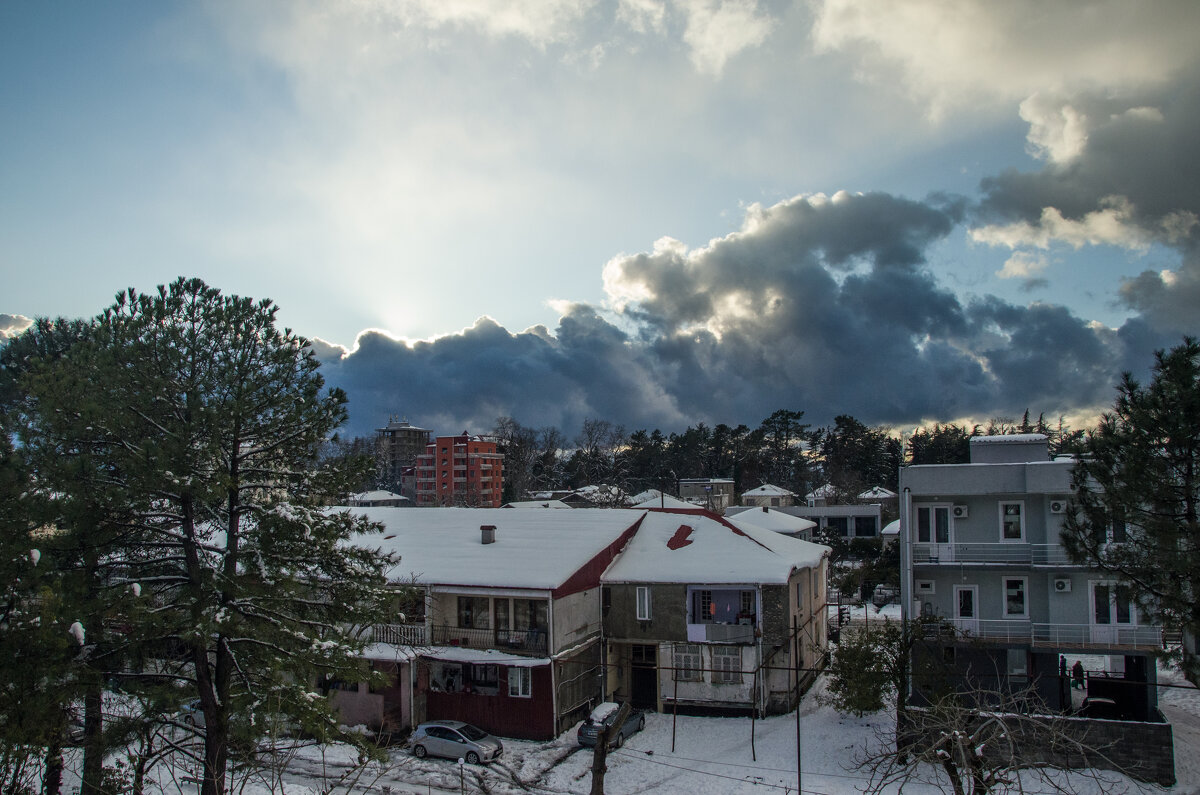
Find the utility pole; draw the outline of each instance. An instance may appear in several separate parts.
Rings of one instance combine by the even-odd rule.
[[[606,772],[606,762],[610,732],[619,732],[631,712],[631,704],[627,701],[621,705],[611,725],[603,726],[598,733],[593,757],[591,795],[604,795],[604,776]]]

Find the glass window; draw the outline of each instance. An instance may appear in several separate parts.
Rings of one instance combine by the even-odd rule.
[[[1025,578],[1004,578],[1005,602],[1005,615],[1010,617],[1027,616],[1026,582]]]
[[[673,652],[674,679],[681,681],[701,681],[701,648],[699,644],[675,644]]]
[[[695,595],[693,623],[710,623],[714,621],[715,609],[715,604],[713,600],[713,594],[711,590],[699,590]]]
[[[531,669],[523,667],[510,667],[508,670],[508,695],[511,697],[522,697],[526,698],[531,697]]]
[[[999,506],[1001,517],[1001,541],[1020,541],[1024,540],[1023,502],[1001,502]]]
[[[544,600],[514,599],[514,629],[523,630],[546,630],[548,624],[547,611],[547,604]]]
[[[712,680],[713,684],[724,683],[742,683],[741,660],[741,651],[739,647],[733,646],[713,646],[712,650],[713,656],[713,667]]]
[[[458,618],[458,627],[465,628],[488,629],[491,625],[490,620],[489,601],[488,597],[465,597],[461,596],[457,598]]]
[[[650,587],[644,586],[639,586],[636,590],[636,612],[637,620],[644,621],[651,620],[652,616],[651,609],[652,604]]]
[[[931,509],[927,507],[917,507],[917,537],[916,539],[918,543],[929,543],[931,539]]]
[[[828,517],[826,521],[827,523],[827,529],[841,536],[846,536],[848,533],[848,517]]]
[[[868,517],[859,516],[855,518],[855,535],[861,537],[872,537],[876,535],[877,529],[876,518],[872,516]]]
[[[755,612],[754,603],[754,591],[742,591],[740,597],[740,612],[743,614],[752,614]]]

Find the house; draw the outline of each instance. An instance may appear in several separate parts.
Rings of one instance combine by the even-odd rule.
[[[715,478],[684,478],[677,481],[678,495],[681,499],[715,512],[720,513],[734,503],[734,483],[733,479]]]
[[[440,436],[428,444],[416,462],[416,503],[422,507],[447,506],[496,507],[501,506],[503,485],[503,456],[496,441],[464,433],[457,436]]]
[[[415,613],[397,614],[396,623],[373,628],[378,654],[398,649],[387,662],[396,663],[396,685],[409,694],[380,705],[391,720],[390,728],[400,728],[431,719],[462,719],[500,736],[550,740],[580,719],[599,700],[602,662],[600,576],[637,530],[643,513],[623,510],[530,510],[445,508],[425,510],[362,508],[353,510],[385,525],[385,533],[355,540],[400,555],[400,563],[387,574],[398,593],[416,593]]]
[[[909,466],[900,470],[901,508],[902,612],[905,618],[941,617],[955,632],[936,635],[932,654],[952,663],[962,682],[982,690],[1018,691],[1032,684],[1049,709],[1070,715],[1084,695],[1112,700],[1123,721],[1104,721],[1095,731],[1111,744],[1105,753],[1151,766],[1149,779],[1174,781],[1170,729],[1158,709],[1154,654],[1163,644],[1162,628],[1146,622],[1123,587],[1106,574],[1070,562],[1059,535],[1069,508],[1072,457],[1049,458],[1047,438],[1041,433],[971,438],[969,464]],[[1065,675],[1066,663],[1087,655],[1086,693],[1074,694]],[[1123,542],[1124,525],[1109,530],[1110,544]]]
[[[603,610],[606,650],[605,700],[630,700],[636,707],[706,714],[778,713],[788,711],[823,663],[827,640],[825,588],[829,549],[744,522],[739,526],[706,510],[650,508],[624,551],[603,574]]]
[[[756,508],[731,508],[726,514],[726,518],[740,528],[744,522],[782,534],[808,541],[812,541],[812,531],[817,526],[817,522],[779,510],[763,506]]]
[[[349,499],[349,505],[353,507],[405,507],[413,505],[411,500],[404,496],[385,490],[374,490],[351,495]]]
[[[741,502],[742,506],[761,507],[787,507],[795,504],[796,494],[781,487],[769,484],[765,484],[742,493]]]

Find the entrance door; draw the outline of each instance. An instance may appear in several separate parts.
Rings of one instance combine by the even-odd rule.
[[[954,555],[950,509],[949,505],[916,506],[916,544],[928,544],[929,558],[940,562],[953,561]]]
[[[979,627],[978,614],[978,585],[954,585],[955,613],[954,624],[960,632],[977,635]]]
[[[636,644],[631,647],[632,654],[631,671],[631,703],[633,707],[654,710],[658,710],[658,686],[657,649],[656,645]]]
[[[1092,581],[1090,585],[1091,617],[1091,639],[1093,643],[1113,645],[1119,642],[1120,629],[1132,627],[1135,622],[1135,613],[1128,590],[1111,581]]]

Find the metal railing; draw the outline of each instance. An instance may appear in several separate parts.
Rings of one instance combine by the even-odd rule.
[[[395,645],[420,646],[427,645],[425,626],[421,624],[378,624],[372,626],[372,635],[374,643],[383,643]]]
[[[432,626],[433,645],[502,650],[518,654],[535,655],[543,655],[547,653],[548,647],[547,631],[543,629],[516,630],[498,629],[467,628],[443,625]]]
[[[1029,644],[1033,647],[1111,649],[1142,649],[1161,648],[1163,644],[1163,629],[1157,626],[1107,625],[1052,623],[1037,623],[1026,620],[994,620],[950,619],[949,623],[965,638],[989,642],[1017,644]]]
[[[1074,565],[1068,556],[1064,547],[1058,544],[994,543],[955,543],[951,544],[913,543],[913,564],[968,563],[1003,563],[1033,565]]]

